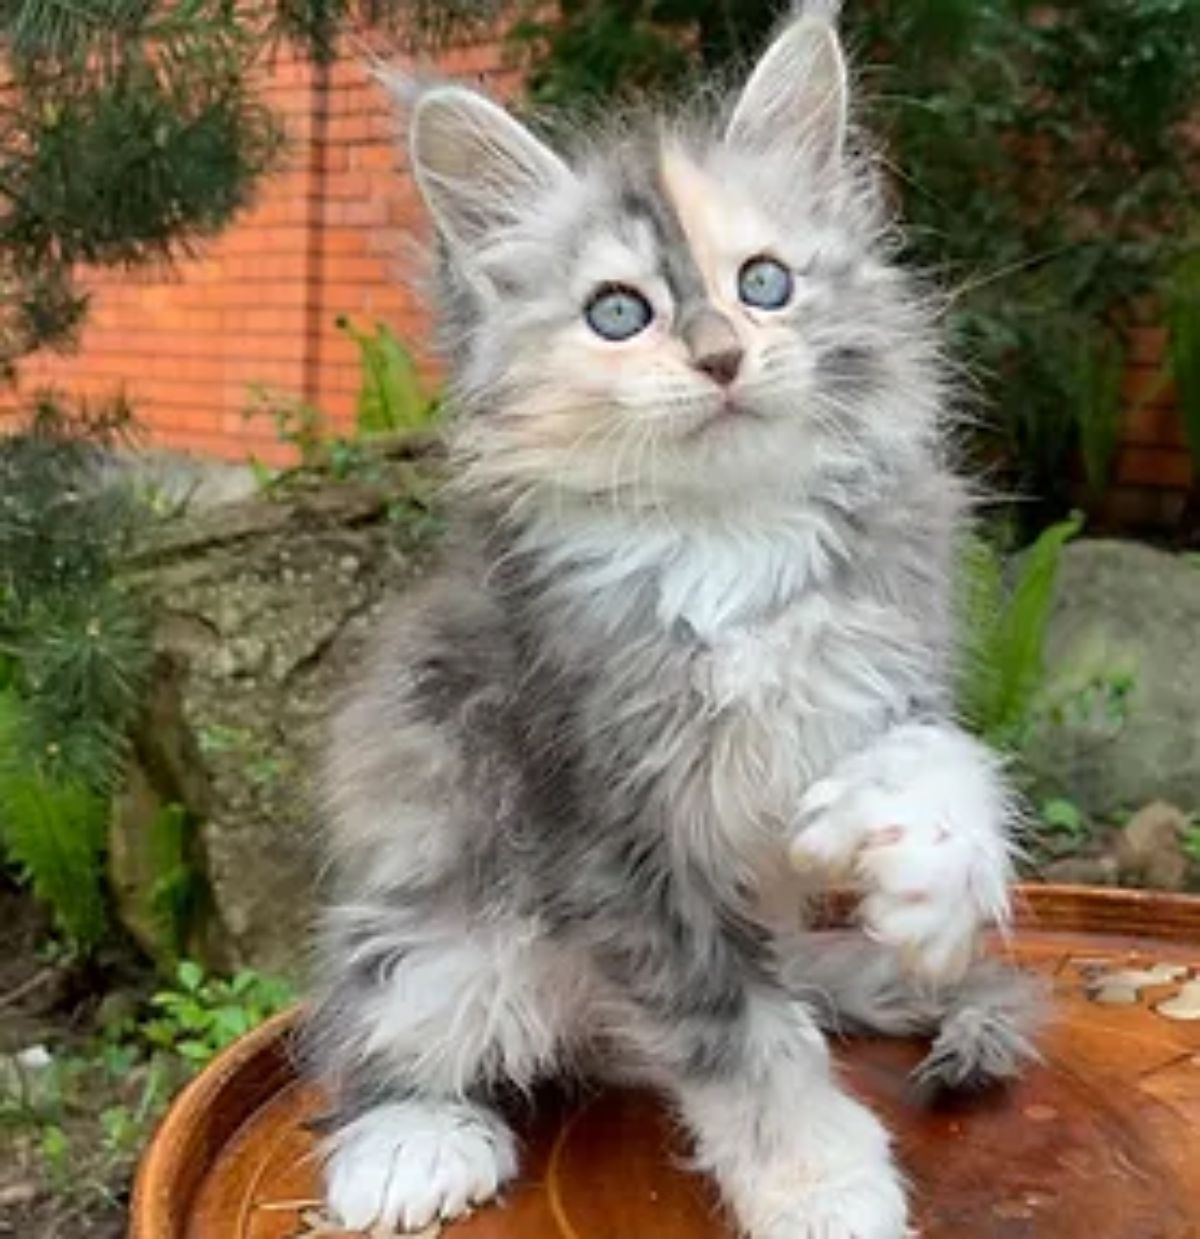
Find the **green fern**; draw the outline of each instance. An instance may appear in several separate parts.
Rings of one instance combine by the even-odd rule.
[[[1122,383],[1125,374],[1126,350],[1111,332],[1089,329],[1078,341],[1071,363],[1070,384],[1074,394],[1074,414],[1078,427],[1080,447],[1088,488],[1093,497],[1102,494],[1110,478],[1112,464],[1120,439],[1123,412]]]
[[[373,333],[366,332],[345,318],[340,318],[337,325],[358,348],[360,364],[360,385],[356,405],[356,429],[360,436],[420,430],[428,426],[435,414],[437,403],[423,382],[410,352],[385,323],[377,323]]]
[[[48,774],[25,747],[25,709],[14,692],[0,692],[0,842],[7,857],[23,871],[37,897],[49,904],[59,927],[68,938],[85,949],[95,946],[105,934],[108,921],[104,881],[104,857],[107,812],[105,800],[80,781],[60,779]]]
[[[1030,720],[1034,701],[1044,678],[1044,645],[1062,547],[1081,530],[1081,518],[1075,517],[1047,528],[1026,552],[1012,587],[1005,589],[1003,564],[999,551],[981,538],[973,537],[965,548],[962,564],[961,616],[966,638],[966,660],[959,693],[959,709],[964,720],[973,731],[1003,750],[1017,747]]]

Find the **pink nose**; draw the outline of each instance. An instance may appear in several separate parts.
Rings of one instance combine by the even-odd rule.
[[[681,327],[681,336],[688,350],[692,365],[722,387],[730,387],[739,373],[744,353],[733,325],[726,317],[710,306],[704,305],[686,316]]]
[[[740,347],[732,347],[697,357],[693,359],[694,366],[721,386],[726,387],[732,384],[738,375],[744,354]]]

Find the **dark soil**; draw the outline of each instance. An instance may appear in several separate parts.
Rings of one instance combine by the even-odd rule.
[[[12,1105],[16,1085],[10,1075],[0,1107],[0,1236],[19,1236],[23,1239],[121,1239],[125,1232],[132,1155],[120,1158],[96,1157],[99,1112],[119,1101],[111,1084],[78,1082],[69,1105],[57,1121],[73,1152],[70,1162],[56,1171],[41,1149],[47,1116]],[[129,954],[118,949],[85,968],[47,949],[52,929],[40,908],[0,871],[0,1059],[42,1045],[57,1062],[81,1057],[94,1042],[101,1001],[109,994],[144,992],[149,979]]]

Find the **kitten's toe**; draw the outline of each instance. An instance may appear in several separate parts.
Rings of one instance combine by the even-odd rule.
[[[340,1224],[354,1231],[379,1225],[417,1231],[440,1219],[451,1219],[494,1196],[503,1184],[517,1173],[515,1140],[500,1119],[485,1110],[463,1104],[410,1101],[380,1105],[347,1124],[331,1137],[326,1147],[325,1173],[328,1205]]]

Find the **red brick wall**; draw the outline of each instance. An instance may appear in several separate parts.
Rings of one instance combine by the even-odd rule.
[[[1142,326],[1132,329],[1129,338],[1129,362],[1124,385],[1126,404],[1122,441],[1114,463],[1112,485],[1102,509],[1102,517],[1110,524],[1123,528],[1174,526],[1183,510],[1186,496],[1195,472],[1173,385],[1164,379],[1165,329],[1153,326]]]
[[[262,88],[265,99],[282,117],[289,140],[285,163],[234,227],[172,270],[96,273],[86,280],[94,298],[78,351],[70,356],[43,355],[22,366],[20,393],[51,383],[81,394],[104,395],[122,387],[134,402],[152,445],[241,460],[250,453],[274,462],[287,457],[267,419],[246,420],[251,388],[259,384],[302,397],[345,425],[351,416],[358,375],[354,348],[334,324],[343,313],[369,324],[381,318],[419,350],[427,327],[412,285],[418,272],[422,217],[395,141],[396,125],[385,91],[357,56],[346,56],[324,70],[284,54],[273,65]],[[496,44],[458,48],[439,59],[438,71],[460,78],[480,78],[502,91],[509,81]],[[0,413],[12,410],[20,394],[0,394]]]

